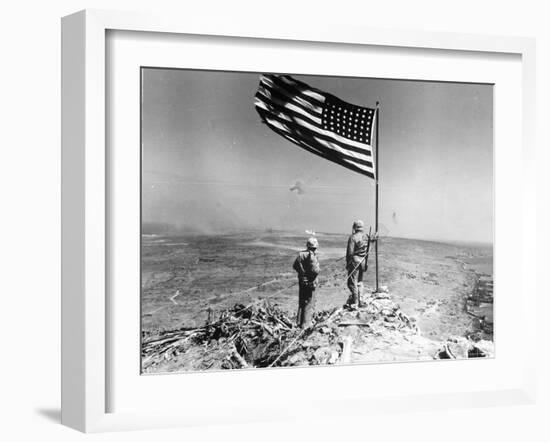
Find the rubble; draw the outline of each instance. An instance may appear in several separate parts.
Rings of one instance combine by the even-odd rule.
[[[421,274],[421,279],[425,282],[430,284],[439,285],[439,278],[437,274],[433,272],[425,272]]]
[[[170,363],[177,365],[179,370],[217,369],[349,363],[352,359],[352,348],[364,344],[367,337],[377,338],[387,332],[409,333],[413,335],[418,333],[416,326],[385,293],[376,293],[362,300],[361,308],[351,311],[341,308],[317,312],[310,327],[301,329],[276,305],[264,300],[246,306],[238,304],[222,312],[216,320],[196,329],[183,329],[160,333],[155,336],[142,336],[142,366],[144,371]]]
[[[466,310],[468,314],[474,318],[475,332],[470,336],[474,340],[488,339],[492,341],[493,333],[493,281],[491,277],[480,275],[476,280],[474,291],[467,299],[466,304]]]
[[[214,321],[211,316],[205,325],[198,328],[167,331],[142,336],[142,368],[144,372],[199,370],[214,370],[271,367],[345,364],[359,362],[374,362],[404,360],[454,359],[480,357],[492,357],[494,353],[493,343],[487,340],[462,337],[452,337],[442,344],[420,335],[414,318],[409,318],[392,299],[386,286],[377,292],[366,291],[367,295],[360,300],[360,307],[356,309],[340,308],[316,312],[309,327],[302,329],[280,308],[266,299],[257,301],[248,305],[237,304],[221,312]]]
[[[433,359],[461,359],[485,357],[494,357],[494,345],[492,341],[482,340],[476,342],[470,339],[463,337],[450,337],[435,354]]]
[[[160,364],[165,360],[169,360],[189,351],[193,347],[200,347],[204,350],[197,355],[191,369],[205,369],[206,364],[200,362],[212,359],[224,362],[215,363],[207,368],[241,368],[250,366],[264,366],[276,358],[287,341],[296,337],[299,331],[285,314],[267,301],[246,306],[238,304],[222,312],[217,320],[195,329],[183,329],[162,333],[158,336],[144,336],[142,340],[142,365],[144,370],[152,366]]]

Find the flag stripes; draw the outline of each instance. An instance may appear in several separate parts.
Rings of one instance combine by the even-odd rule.
[[[308,143],[310,148],[317,143],[321,145],[316,148],[322,151],[328,150],[328,153],[338,154],[343,160],[360,164],[368,168],[372,169],[373,163],[369,157],[343,148],[336,143],[332,143],[328,137],[324,138],[318,133],[303,126],[305,122],[297,117],[298,124],[290,121],[277,115],[260,112],[264,119],[270,126],[274,126],[286,133],[294,139],[297,137],[293,134],[300,134],[304,141]]]
[[[306,84],[286,75],[261,75],[259,87],[254,100],[257,111],[264,122],[275,132],[307,151],[354,171],[373,178],[375,174],[372,152],[372,137],[375,115],[374,110],[349,104],[331,95],[310,87]]]

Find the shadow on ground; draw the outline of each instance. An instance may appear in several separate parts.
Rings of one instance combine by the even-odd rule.
[[[40,409],[35,409],[36,414],[37,414],[41,416],[47,420],[54,423],[61,423],[61,410],[58,408],[38,408]]]

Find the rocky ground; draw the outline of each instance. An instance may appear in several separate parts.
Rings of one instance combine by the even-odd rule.
[[[316,313],[312,325],[303,329],[296,327],[293,322],[282,310],[265,299],[254,302],[246,306],[238,304],[224,311],[215,319],[198,328],[185,328],[153,334],[144,334],[142,348],[142,366],[145,373],[276,367],[305,366],[403,361],[489,357],[494,355],[493,342],[486,340],[475,340],[456,336],[439,343],[421,336],[414,320],[403,313],[387,292],[380,292],[363,297],[360,308],[352,310],[342,307]]]
[[[379,245],[380,279],[390,293],[370,297],[366,308],[358,312],[340,312],[328,329],[317,329],[307,339],[299,338],[301,352],[289,352],[283,359],[285,365],[312,365],[327,356],[323,363],[341,363],[345,342],[352,341],[348,363],[418,360],[475,355],[478,350],[486,356],[491,352],[486,343],[484,349],[473,350],[472,341],[492,341],[492,303],[488,302],[488,291],[480,288],[489,288],[492,302],[492,249],[394,238],[382,238]],[[295,255],[305,240],[305,236],[272,232],[263,234],[246,234],[213,236],[165,237],[144,237],[142,256],[142,329],[145,342],[178,330],[191,330],[216,321],[223,312],[237,304],[248,305],[267,300],[293,321],[297,302],[297,289],[291,265]],[[319,254],[322,268],[317,306],[318,312],[330,312],[341,306],[347,298],[346,275],[343,258],[346,235],[318,235],[320,245]],[[143,368],[145,372],[155,372],[222,368],[213,363],[210,367],[189,363],[202,358],[191,340],[162,360]],[[366,282],[367,286],[373,287],[373,263],[371,259]],[[306,352],[300,344],[314,342]],[[345,325],[335,325],[337,321],[349,323]],[[255,365],[244,358],[247,366]]]

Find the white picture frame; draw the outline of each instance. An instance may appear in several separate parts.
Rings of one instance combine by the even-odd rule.
[[[295,27],[291,24],[235,21],[216,22],[195,17],[175,17],[136,13],[87,10],[63,18],[62,25],[62,348],[62,423],[81,431],[90,432],[288,418],[303,412],[299,405],[257,407],[241,398],[234,408],[250,411],[236,415],[232,410],[212,415],[199,406],[194,412],[178,410],[109,411],[108,396],[112,387],[108,373],[111,355],[108,338],[111,316],[109,300],[109,245],[111,231],[107,227],[111,200],[108,183],[108,134],[105,127],[109,114],[107,95],[109,91],[106,67],[109,61],[106,40],[108,32],[151,32],[164,35],[218,36],[223,38],[264,39],[275,41],[320,43],[347,45],[365,45],[379,48],[426,49],[444,52],[470,53],[482,60],[485,54],[510,54],[521,58],[521,147],[517,153],[519,159],[521,223],[518,227],[521,285],[518,307],[523,310],[536,303],[535,268],[535,201],[536,189],[534,172],[535,46],[533,39],[522,38],[353,28],[335,25]],[[307,414],[313,416],[340,414],[368,414],[374,410],[391,412],[407,410],[532,403],[535,396],[535,338],[535,323],[525,322],[523,332],[525,345],[521,355],[521,373],[503,388],[478,389],[462,393],[390,394],[375,398],[359,395],[323,400],[313,398]],[[255,371],[233,375],[257,378],[263,376]],[[286,371],[287,378],[300,374]],[[338,399],[338,406],[328,404]],[[344,366],[335,370],[349,370]]]

